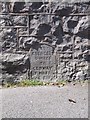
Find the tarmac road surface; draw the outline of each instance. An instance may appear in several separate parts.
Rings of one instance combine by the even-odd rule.
[[[69,84],[63,87],[51,86],[46,86],[28,87],[24,87],[10,88],[0,89],[0,94],[2,94],[2,103],[1,102],[2,106],[2,118],[88,118],[88,84],[86,83],[81,84],[77,84],[74,86],[71,84]]]

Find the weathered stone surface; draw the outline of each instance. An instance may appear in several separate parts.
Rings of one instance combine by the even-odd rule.
[[[15,13],[17,13],[24,9],[25,2],[16,2],[18,1],[12,3],[11,11]]]
[[[53,54],[54,50],[53,52],[53,47],[51,47],[47,45],[41,45],[36,49],[31,50],[30,57],[30,62],[31,60],[30,64],[31,76],[32,79],[47,80],[54,80],[56,77],[56,67],[55,67],[56,65],[55,60],[55,56]]]
[[[28,57],[22,54],[4,53],[0,58],[3,58],[1,59],[2,61],[2,79],[6,81],[10,82],[10,80],[14,82],[14,80],[20,80],[20,76],[22,76],[23,75],[22,79],[23,78],[24,79],[25,78],[26,80],[27,74],[27,72],[29,68],[29,61]],[[24,76],[25,73],[26,75]]]
[[[78,34],[80,36],[84,38],[84,37],[88,38],[88,34],[89,22],[88,16],[84,17],[82,17],[81,20],[80,19],[77,25],[74,29],[74,34]]]
[[[40,2],[27,3],[25,2],[15,2],[17,1],[10,3],[0,3],[1,8],[0,9],[1,14],[0,17],[0,35],[1,37],[0,42],[0,46],[2,49],[0,48],[0,54],[2,51],[2,55],[0,55],[0,61],[2,61],[2,65],[0,65],[0,67],[2,70],[2,78],[0,74],[0,81],[10,81],[12,82],[25,79],[31,79],[50,80],[68,80],[70,81],[80,79],[80,80],[87,79],[88,76],[89,78],[89,66],[88,68],[90,61],[90,39],[89,35],[90,29],[89,22],[89,17],[87,16],[68,16],[71,14],[85,13],[85,12],[89,13],[89,2],[83,3],[78,3],[76,2],[72,4],[64,4],[57,2],[52,2],[51,4]],[[24,14],[41,13],[57,13],[57,15],[42,15],[44,14],[37,15],[27,16]],[[8,13],[17,13],[15,14],[19,13],[21,15],[12,15]],[[8,14],[6,15],[2,15],[6,13]],[[18,29],[15,27],[18,26]]]
[[[13,21],[14,27],[15,25],[18,26],[27,26],[27,17],[23,16],[15,16],[13,17]]]
[[[77,26],[78,22],[78,17],[73,17],[73,19],[70,15],[70,17],[64,19],[63,31],[69,33],[73,33],[76,26]],[[75,33],[74,32],[74,34],[75,34]]]
[[[8,28],[10,29],[3,29],[3,31],[1,31],[1,35],[2,47],[2,51],[12,51],[13,53],[14,48],[16,51],[17,47],[17,42],[16,33],[14,29]]]

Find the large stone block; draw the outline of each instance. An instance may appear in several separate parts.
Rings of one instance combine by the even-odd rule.
[[[53,51],[53,47],[46,45],[41,45],[37,48],[39,49],[32,49],[30,53],[30,68],[31,72],[30,75],[32,79],[47,80],[52,80],[56,78],[56,68],[55,57]]]

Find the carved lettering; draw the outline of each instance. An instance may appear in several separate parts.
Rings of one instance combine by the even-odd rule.
[[[56,69],[55,65],[55,61],[54,57],[55,57],[53,54],[53,48],[51,46],[45,45],[41,45],[41,46],[38,50],[34,49],[32,49],[30,56],[31,68],[30,68],[32,72],[32,78],[35,79],[46,80],[49,79],[47,80],[51,79],[55,79],[55,69]]]

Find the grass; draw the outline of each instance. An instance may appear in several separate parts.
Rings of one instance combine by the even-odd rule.
[[[43,82],[42,81],[32,80],[25,80],[21,81],[18,85],[19,86],[42,86],[43,84]]]
[[[4,84],[3,87],[3,88],[16,87],[22,87],[35,86],[42,86],[43,84],[43,82],[42,81],[32,80],[22,80],[22,81],[15,83],[11,83],[9,82]]]
[[[62,81],[50,82],[45,82],[37,80],[22,80],[22,81],[15,83],[9,83],[11,82],[6,83],[2,86],[3,88],[16,87],[22,87],[35,86],[52,86],[53,85],[54,86],[59,85],[63,85],[63,87],[66,83],[66,81]]]
[[[52,82],[45,82],[37,80],[22,80],[22,81],[15,83],[6,83],[1,87],[3,88],[16,87],[23,87],[36,86],[56,86],[61,87],[67,84],[69,82],[65,80],[59,80],[55,82],[50,81]],[[82,81],[83,83],[86,81]],[[74,82],[77,83],[78,83],[78,82]],[[72,81],[72,83],[73,83],[73,82]],[[79,83],[80,83],[81,82],[79,82]]]

